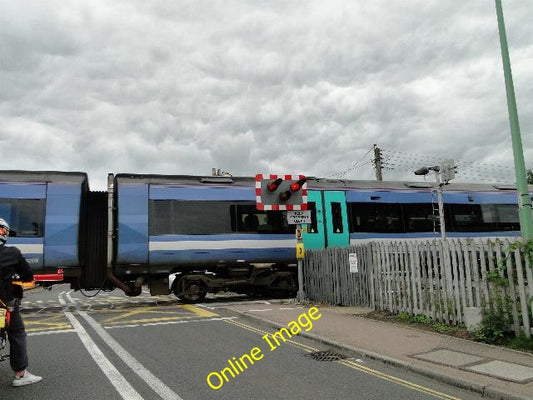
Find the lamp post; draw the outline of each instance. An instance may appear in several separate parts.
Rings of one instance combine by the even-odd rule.
[[[414,172],[416,176],[417,175],[425,176],[431,171],[435,172],[437,198],[439,213],[439,221],[441,237],[444,240],[446,237],[445,220],[444,213],[443,198],[443,194],[442,187],[455,177],[455,169],[453,160],[444,160],[440,166],[425,167],[421,168]]]
[[[522,144],[515,95],[505,29],[501,0],[495,0],[499,32],[502,58],[506,89],[509,118],[515,168],[519,205],[519,217],[522,237],[526,239],[533,239],[533,223],[531,201],[529,194],[526,175]]]

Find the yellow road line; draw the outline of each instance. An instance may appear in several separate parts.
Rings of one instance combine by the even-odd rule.
[[[241,322],[232,320],[229,320],[225,322],[232,324],[259,334],[265,335],[266,334],[270,335],[271,333],[252,327]],[[286,342],[310,352],[318,351],[318,349],[313,347],[302,344],[289,339],[287,339]]]
[[[26,332],[30,333],[31,332],[45,331],[54,330],[63,330],[72,329],[72,325],[68,323],[63,323],[65,324],[61,324],[51,325],[46,327],[32,328],[25,328]]]
[[[216,317],[219,315],[199,307],[191,305],[185,304],[184,305],[180,305],[179,307],[185,309],[194,313],[198,316],[201,317],[208,317],[208,318],[212,317]]]
[[[123,312],[119,314],[100,321],[100,324],[130,323],[146,322],[152,321],[160,321],[165,319],[163,318],[159,318],[136,320],[126,320],[127,318],[142,314],[161,314],[172,315],[172,317],[166,317],[167,320],[183,319],[192,317],[189,313],[193,313],[194,317],[209,318],[216,317],[219,315],[192,305],[178,305],[177,307],[171,310],[167,309],[163,310],[146,308],[137,308],[129,311]],[[175,317],[177,311],[182,310],[190,312],[181,316]],[[115,322],[121,320],[124,322]]]
[[[49,330],[60,329],[58,330],[65,329],[69,329],[73,327],[67,321],[53,322],[59,319],[65,318],[64,315],[55,315],[51,317],[38,320],[26,319],[24,322],[27,328],[26,329],[27,332],[31,332]]]
[[[460,399],[411,382],[396,377],[359,364],[349,360],[340,360],[339,363],[345,366],[374,376],[405,387],[428,394],[440,399],[447,400],[460,400]],[[270,333],[245,324],[239,321],[231,320],[226,320],[225,322],[262,335]],[[308,352],[314,352],[319,350],[313,347],[302,344],[288,339],[287,342],[295,346],[302,348]]]
[[[114,316],[101,321],[99,322],[103,324],[112,323],[117,320],[121,320],[135,315],[144,314],[159,314],[174,315],[177,313],[170,311],[162,311],[154,310],[140,309],[137,309],[126,312],[123,312],[119,315]],[[185,315],[188,316],[190,315]]]
[[[166,321],[172,321],[188,319],[196,318],[196,316],[177,316],[173,317],[153,318],[136,319],[119,321],[106,322],[105,324],[106,326],[110,325],[131,324],[135,324],[152,323]],[[104,322],[100,322],[101,325],[104,325]]]
[[[441,399],[450,400],[460,400],[459,398],[445,394],[429,388],[414,383],[370,368],[359,364],[353,361],[347,360],[340,360],[338,362],[350,368],[358,370],[365,373],[370,374],[385,380],[410,388],[433,396]]]

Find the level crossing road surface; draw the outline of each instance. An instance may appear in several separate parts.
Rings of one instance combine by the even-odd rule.
[[[141,296],[130,298],[118,291],[102,292],[91,299],[71,290],[67,285],[58,285],[49,291],[38,288],[27,292],[22,306],[27,330],[31,372],[43,376],[43,381],[34,385],[18,388],[11,387],[11,373],[8,361],[0,363],[0,400],[57,399],[221,399],[307,399],[400,399],[411,400],[434,399],[480,399],[479,395],[458,389],[370,360],[360,360],[352,355],[335,353],[326,345],[295,335],[289,341],[276,343],[271,336],[279,329],[262,323],[242,320],[228,308],[232,304],[248,304],[252,310],[256,303],[269,301],[236,296],[211,296],[205,303],[197,305],[182,304],[173,296],[151,296],[144,292]]]

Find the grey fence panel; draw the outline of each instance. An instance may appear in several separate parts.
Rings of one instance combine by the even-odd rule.
[[[371,307],[376,310],[387,310],[394,313],[404,312],[423,315],[450,324],[464,323],[466,307],[494,308],[500,307],[509,318],[509,326],[517,335],[522,332],[529,338],[532,330],[531,305],[533,298],[533,275],[531,261],[520,249],[511,247],[517,240],[463,239],[443,240],[374,241],[356,244],[349,247],[307,251],[304,263],[304,289],[309,299],[338,305]],[[355,254],[357,259],[357,270],[350,271],[350,254]],[[501,277],[497,285],[495,276]]]

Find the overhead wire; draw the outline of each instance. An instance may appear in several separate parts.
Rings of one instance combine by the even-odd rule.
[[[456,168],[456,178],[463,180],[472,180],[489,182],[508,183],[512,183],[516,180],[513,166],[462,160],[454,160],[454,164]],[[437,166],[451,157],[446,157],[390,150],[380,148],[381,156],[381,167],[383,171],[412,172],[424,166]],[[362,163],[372,151],[374,148],[372,147],[348,169],[330,174],[326,178],[339,179],[344,178],[347,174],[367,165],[376,163],[373,157]]]
[[[340,179],[345,178],[346,174],[362,166],[366,165],[370,162],[373,162],[373,160],[368,161],[361,165],[357,165],[375,148],[371,147],[364,155],[349,168],[343,171],[338,172],[327,176],[327,178]]]
[[[501,165],[462,160],[455,160],[454,163],[456,167],[456,177],[463,179],[474,179],[484,181],[495,181],[503,183],[507,181],[512,182],[515,180],[514,173],[514,168],[508,165]],[[423,166],[438,165],[448,158],[442,157],[387,150],[381,150],[384,155],[382,161],[382,165],[385,170],[400,171],[412,171]]]

